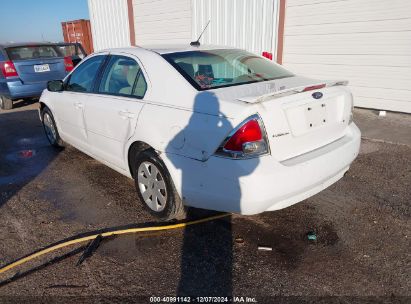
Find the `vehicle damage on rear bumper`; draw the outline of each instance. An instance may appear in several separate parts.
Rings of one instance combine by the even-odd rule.
[[[190,206],[248,215],[285,208],[310,197],[330,186],[342,177],[359,153],[361,134],[355,123],[351,123],[346,129],[344,136],[324,146],[304,154],[286,160],[278,161],[270,155],[244,160],[229,159],[216,156],[210,157],[205,163],[173,154],[163,154],[162,158],[169,168],[178,191],[185,203]],[[174,167],[177,163],[179,168]]]

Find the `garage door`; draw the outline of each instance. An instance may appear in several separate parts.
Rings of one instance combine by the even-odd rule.
[[[278,0],[192,0],[192,17],[193,39],[195,41],[209,20],[210,23],[201,40],[202,43],[219,45],[226,45],[241,48],[261,55],[263,51],[273,54],[273,59],[275,59],[277,37],[278,4]]]
[[[135,26],[136,44],[139,45],[163,44],[176,43],[185,43],[189,44],[191,40],[191,0],[133,0],[133,6]]]
[[[411,113],[411,1],[397,0],[293,0],[287,0],[285,20],[284,47],[284,65],[299,74],[325,79],[348,79],[355,98],[355,105],[361,107],[390,110]]]

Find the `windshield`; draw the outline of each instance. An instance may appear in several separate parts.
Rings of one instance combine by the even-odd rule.
[[[6,49],[8,55],[11,60],[26,60],[30,59],[49,58],[62,57],[62,55],[57,48],[53,45],[37,45],[35,46],[28,46],[10,47]]]
[[[162,56],[170,63],[198,90],[204,90],[264,81],[277,79],[294,76],[294,75],[280,66],[266,59],[251,53],[242,50],[232,49],[223,49],[219,50],[193,51],[165,54]]]

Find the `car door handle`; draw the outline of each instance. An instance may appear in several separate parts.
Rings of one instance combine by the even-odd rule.
[[[85,106],[83,104],[79,102],[75,102],[74,105],[76,109],[81,109]]]
[[[124,119],[130,119],[135,118],[135,114],[131,112],[125,111],[121,110],[123,111],[119,111],[119,115]]]

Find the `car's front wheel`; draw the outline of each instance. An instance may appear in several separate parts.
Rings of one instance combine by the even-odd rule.
[[[13,101],[10,99],[4,96],[0,96],[0,108],[4,110],[9,110],[13,108]]]
[[[137,193],[140,200],[148,209],[153,215],[163,220],[180,219],[184,217],[185,213],[183,204],[175,188],[170,175],[166,167],[162,161],[152,149],[146,150],[138,154],[134,163],[134,176]]]
[[[60,148],[64,147],[63,141],[61,139],[53,116],[49,108],[45,107],[42,111],[42,121],[44,130],[48,140],[52,146]]]

